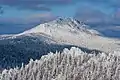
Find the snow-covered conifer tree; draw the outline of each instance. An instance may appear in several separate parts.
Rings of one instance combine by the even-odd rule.
[[[59,52],[54,53],[56,54],[50,53],[48,55],[42,56],[40,60],[36,60],[34,61],[31,59],[29,63],[29,64],[26,65],[21,67],[20,69],[16,68],[8,70],[4,69],[0,75],[0,80],[120,80],[120,56],[117,54],[120,54],[120,52],[106,53],[92,54],[81,51],[79,48],[71,48],[70,50],[66,49],[61,53]]]

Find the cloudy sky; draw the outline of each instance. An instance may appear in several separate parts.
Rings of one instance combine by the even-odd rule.
[[[0,0],[0,34],[11,33],[18,33],[35,26],[36,25],[55,19],[58,17],[71,17],[76,18],[84,22],[89,25],[93,28],[98,30],[102,32],[104,35],[114,37],[120,37],[120,0]]]

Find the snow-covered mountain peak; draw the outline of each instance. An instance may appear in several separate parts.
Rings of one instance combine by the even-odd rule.
[[[95,30],[89,29],[89,27],[82,22],[79,21],[75,19],[69,18],[59,18],[57,19],[47,23],[41,24],[33,28],[22,33],[22,34],[31,33],[42,33],[50,35],[52,35],[53,32],[54,34],[57,30],[58,33],[58,31],[62,31],[63,34],[63,32],[67,33],[65,32],[77,33],[81,32],[94,35],[98,34],[100,33]]]
[[[99,50],[107,52],[113,51],[117,50],[120,51],[120,45],[118,45],[120,42],[119,40],[108,38],[102,36],[98,36],[101,34],[95,30],[88,28],[90,27],[84,24],[84,23],[74,19],[70,18],[59,18],[57,19],[47,23],[41,24],[29,30],[23,32],[23,33],[12,35],[14,36],[2,36],[2,39],[10,38],[15,39],[13,38],[18,38],[22,36],[33,37],[38,38],[43,40],[41,41],[44,41],[48,43],[53,43],[57,44],[55,43],[62,45],[60,44],[74,45],[84,47],[86,48]]]
[[[71,23],[77,26],[78,25],[82,23],[82,22],[79,21],[75,19],[71,18],[60,18],[59,16],[59,18],[55,20],[58,24],[62,24]]]
[[[87,28],[89,26],[87,26],[82,22],[72,18],[60,18],[56,19],[55,21],[52,21],[58,24],[63,25],[64,25],[68,24],[69,26],[70,27],[79,29],[82,28]]]
[[[59,29],[59,27],[67,29],[72,29],[81,30],[86,29],[86,30],[90,27],[86,25],[82,22],[78,20],[71,18],[57,18],[57,19],[48,23],[49,24],[55,24],[59,25],[55,27],[58,27]]]

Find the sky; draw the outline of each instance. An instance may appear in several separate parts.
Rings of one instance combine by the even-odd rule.
[[[58,17],[70,17],[75,18],[79,20],[84,22],[84,23],[97,30],[104,34],[106,36],[111,37],[115,37],[120,38],[120,0],[0,0],[0,34],[10,34],[19,33],[36,26],[36,25],[50,21],[55,19]]]

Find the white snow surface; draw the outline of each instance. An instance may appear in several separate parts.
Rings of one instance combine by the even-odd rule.
[[[25,31],[22,33],[13,35],[12,37],[10,36],[9,38],[15,38],[20,36],[23,35],[31,36],[31,34],[35,34],[34,37],[36,34],[38,38],[40,34],[49,36],[50,39],[60,44],[69,44],[83,47],[91,49],[95,49],[107,52],[115,51],[119,51],[120,49],[120,40],[118,39],[109,38],[101,36],[99,35],[101,35],[98,31],[88,28],[90,27],[81,22],[71,18],[67,18],[63,19],[62,18],[58,18],[58,19],[47,23],[41,24],[29,30]]]

